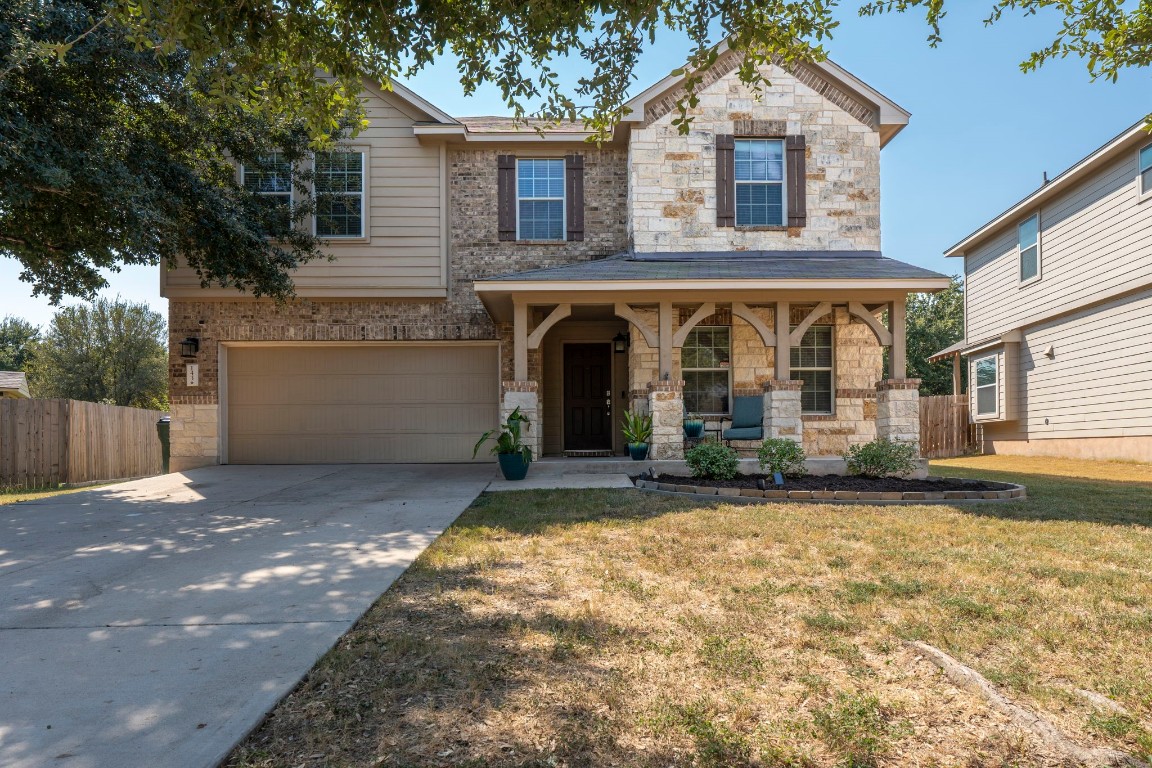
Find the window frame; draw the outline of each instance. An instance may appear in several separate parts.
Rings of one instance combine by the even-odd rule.
[[[537,157],[515,156],[515,170],[513,186],[515,204],[516,230],[516,242],[545,243],[567,243],[568,229],[568,217],[567,163],[564,157],[545,156]],[[520,175],[521,163],[526,161],[548,161],[560,163],[562,172],[562,193],[560,197],[520,197]],[[526,238],[522,236],[521,223],[521,201],[555,201],[560,199],[561,205],[561,217],[562,229],[558,238]]]
[[[970,376],[971,389],[973,398],[973,412],[976,419],[998,419],[1000,415],[1000,359],[999,352],[994,352],[973,358]],[[993,364],[995,373],[994,380],[991,384],[980,385],[978,377],[979,363],[990,359]],[[994,410],[990,412],[981,412],[979,404],[979,390],[992,388],[994,393]]]
[[[1141,202],[1152,198],[1152,181],[1146,190],[1144,187],[1144,174],[1152,170],[1152,142],[1141,147],[1136,150],[1136,165],[1137,169],[1136,178],[1136,182],[1137,200]],[[1144,160],[1142,155],[1146,152],[1150,153],[1147,167],[1143,166]]]
[[[252,191],[253,194],[263,197],[279,197],[286,196],[288,201],[289,229],[292,224],[292,217],[296,204],[296,199],[294,179],[295,169],[294,164],[290,161],[285,161],[289,172],[289,188],[287,192],[268,192]],[[246,180],[248,166],[241,161],[238,165],[239,186],[249,192]],[[282,155],[285,153],[275,150],[271,155]],[[267,235],[270,239],[275,236]]]
[[[787,229],[789,216],[787,180],[788,174],[788,150],[786,137],[774,136],[736,136],[733,140],[733,170],[732,174],[733,188],[732,192],[733,228],[752,231],[770,231]],[[741,142],[773,142],[780,145],[781,153],[781,178],[779,182],[771,181],[740,181],[735,173],[736,149]],[[739,219],[738,190],[741,185],[771,185],[779,184],[781,192],[781,215],[779,224],[741,224]]]
[[[791,380],[801,380],[795,378],[792,374],[802,371],[820,372],[825,371],[829,372],[831,386],[829,410],[804,410],[803,405],[803,388],[801,392],[801,415],[819,416],[836,415],[836,354],[835,325],[828,323],[814,323],[805,331],[805,335],[816,328],[829,328],[830,366],[793,366],[791,358],[792,351],[798,349],[799,345],[789,347],[789,372]],[[795,330],[796,326],[789,325],[789,333]]]
[[[1042,276],[1042,242],[1041,213],[1038,209],[1036,212],[1019,221],[1016,228],[1017,238],[1017,276],[1018,286],[1023,287],[1041,280]],[[1035,249],[1036,273],[1028,278],[1023,278],[1023,267],[1024,251],[1034,247]],[[1036,234],[1034,244],[1025,248],[1021,242],[1021,229],[1034,218],[1036,222]]]
[[[311,229],[313,236],[337,243],[346,243],[351,242],[360,243],[369,241],[370,237],[369,208],[369,157],[368,148],[358,145],[343,145],[327,154],[346,153],[359,153],[361,158],[361,189],[360,193],[361,219],[361,230],[359,235],[323,235],[318,232],[318,228],[320,216],[318,211],[311,216]],[[313,192],[315,196],[316,156],[315,152],[312,156]]]
[[[704,416],[726,417],[731,415],[733,400],[732,330],[732,325],[697,325],[691,329],[680,348],[682,357],[682,351],[694,334],[706,330],[725,329],[727,333],[728,366],[724,367],[716,367],[706,368],[681,366],[681,377],[687,380],[686,374],[700,372],[713,373],[725,370],[727,377],[727,392],[728,408],[727,412],[716,412],[690,411]],[[685,400],[688,391],[687,382],[684,390]]]

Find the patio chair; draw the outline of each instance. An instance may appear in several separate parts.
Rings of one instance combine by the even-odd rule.
[[[764,435],[763,430],[763,397],[751,396],[738,396],[733,399],[732,422],[731,427],[722,431],[722,439],[727,445],[733,440],[762,440]]]

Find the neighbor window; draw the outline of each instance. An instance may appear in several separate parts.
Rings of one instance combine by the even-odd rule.
[[[805,333],[799,344],[791,349],[791,379],[802,381],[801,399],[802,413],[829,414],[833,411],[834,394],[833,371],[833,327],[829,325],[813,325]]]
[[[735,226],[783,226],[785,222],[784,179],[784,141],[777,139],[737,139],[734,143],[735,213]]]
[[[1035,214],[1018,225],[1019,247],[1019,280],[1023,283],[1039,277],[1040,263],[1039,222],[1039,214]]]
[[[685,407],[689,412],[701,414],[725,414],[729,412],[730,396],[730,326],[706,326],[693,328],[689,333],[681,350],[681,367],[685,383],[684,396]]]
[[[257,164],[241,166],[241,181],[245,189],[258,195],[265,204],[268,216],[269,228],[272,232],[284,232],[291,226],[292,187],[292,164],[280,153],[274,153],[260,159]]]
[[[518,240],[563,240],[565,236],[565,200],[564,196],[565,164],[564,159],[518,159],[517,164],[517,190]]]
[[[996,354],[976,359],[974,364],[976,384],[975,388],[976,396],[976,409],[977,415],[996,415],[998,411],[998,358]]]
[[[364,154],[356,151],[336,151],[327,153],[318,153],[315,157],[315,186],[317,195],[316,214],[316,235],[323,237],[340,238],[359,238],[364,236]]]
[[[1152,193],[1152,144],[1141,149],[1139,153],[1139,177],[1140,191],[1141,195]]]

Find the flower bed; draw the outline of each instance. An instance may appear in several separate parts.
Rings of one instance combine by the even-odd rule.
[[[932,478],[921,480],[897,478],[872,478],[856,476],[806,476],[786,479],[783,488],[776,487],[770,475],[742,475],[730,480],[707,480],[675,475],[662,474],[653,478],[642,476],[634,479],[637,487],[646,490],[703,495],[784,500],[811,501],[913,502],[936,501],[1006,501],[1026,498],[1026,489],[1022,485],[955,478]]]

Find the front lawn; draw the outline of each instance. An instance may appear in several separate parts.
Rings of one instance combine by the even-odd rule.
[[[0,505],[12,504],[26,501],[42,499],[64,494],[77,492],[83,490],[91,490],[94,485],[82,488],[58,488],[14,489],[0,486]]]
[[[957,688],[902,643],[910,638],[929,642],[980,672],[1010,698],[1043,714],[1077,742],[1147,754],[1152,744],[1152,466],[981,457],[936,463],[936,473],[1024,482],[1032,499],[1007,505],[883,507],[770,504],[751,506],[711,504],[632,491],[531,491],[484,495],[431,547],[230,759],[229,766],[835,766],[1056,765],[1056,758],[977,696]],[[1104,694],[1130,714],[1094,708],[1075,689]]]

